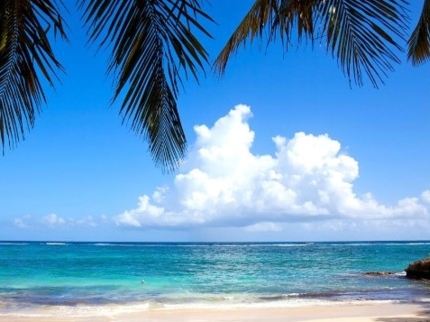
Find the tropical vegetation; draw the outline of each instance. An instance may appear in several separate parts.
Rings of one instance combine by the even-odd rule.
[[[167,170],[175,169],[186,150],[186,140],[181,123],[177,102],[178,95],[187,77],[198,79],[211,65],[208,53],[202,45],[202,37],[211,37],[207,27],[215,22],[204,8],[204,0],[76,0],[87,29],[89,42],[98,48],[107,50],[111,53],[107,71],[114,76],[113,101],[120,100],[120,114],[124,122],[148,142],[150,152],[156,164]],[[336,60],[349,81],[361,86],[367,78],[373,86],[378,87],[401,60],[402,53],[407,46],[407,57],[415,66],[426,62],[430,56],[430,0],[424,0],[421,16],[415,24],[410,23],[407,0],[256,0],[213,63],[213,70],[222,76],[231,57],[242,46],[255,40],[271,43],[279,40],[286,51],[303,43],[322,44]],[[3,150],[7,147],[14,148],[32,126],[46,101],[44,85],[54,86],[64,69],[54,54],[52,43],[57,38],[67,41],[66,7],[62,0],[1,0],[0,5],[0,139]]]

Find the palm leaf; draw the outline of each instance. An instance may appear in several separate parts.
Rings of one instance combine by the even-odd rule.
[[[356,0],[343,1],[333,0],[328,0],[323,2],[318,6],[319,20],[322,24],[323,32],[327,34],[327,48],[338,60],[344,72],[349,79],[353,79],[356,84],[363,85],[363,77],[365,73],[373,85],[377,88],[379,83],[383,83],[388,71],[394,71],[393,63],[401,63],[396,53],[402,51],[402,47],[397,43],[404,38],[408,20],[403,1],[389,0],[374,0],[370,1]]]
[[[411,60],[414,65],[418,65],[423,63],[430,58],[430,0],[425,0],[420,18],[411,36],[408,41],[408,59]]]
[[[120,110],[120,114],[136,133],[149,141],[149,148],[156,164],[162,166],[163,170],[174,170],[184,155],[186,148],[186,140],[179,116],[177,104],[177,96],[184,77],[188,77],[189,72],[196,80],[199,70],[204,70],[204,66],[208,61],[208,54],[196,37],[193,32],[199,32],[211,37],[205,28],[200,24],[200,20],[213,21],[202,9],[198,0],[148,0],[144,1],[130,0],[107,1],[101,0],[80,0],[80,6],[83,11],[84,19],[89,28],[89,42],[99,41],[99,48],[108,48],[112,50],[108,71],[114,74],[116,81],[113,102],[125,91]]]
[[[58,33],[65,39],[67,39],[64,28],[64,23],[59,12],[58,4],[54,1],[46,0],[2,0],[0,4],[0,138],[3,151],[6,144],[11,148],[24,138],[25,131],[33,127],[36,115],[41,109],[41,104],[46,101],[40,79],[41,75],[52,87],[57,76],[57,70],[63,71],[62,66],[55,57],[49,41],[48,34],[50,30],[54,30],[54,35]]]
[[[292,44],[299,45],[303,39],[313,44],[317,40],[325,45],[328,51],[336,58],[347,77],[358,85],[363,85],[363,75],[367,76],[375,87],[382,82],[388,71],[393,71],[393,64],[401,62],[395,53],[403,48],[397,43],[404,38],[407,18],[404,0],[256,0],[252,8],[242,21],[216,59],[213,67],[220,75],[224,73],[228,62],[232,54],[236,53],[239,47],[256,38],[260,40],[267,36],[267,45],[279,37],[287,51]]]

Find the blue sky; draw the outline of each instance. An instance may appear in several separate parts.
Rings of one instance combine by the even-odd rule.
[[[146,144],[120,122],[117,104],[109,107],[112,80],[105,75],[106,58],[104,54],[94,55],[94,49],[85,47],[86,37],[71,0],[69,7],[70,44],[57,43],[55,50],[67,71],[55,91],[48,89],[48,104],[23,142],[0,158],[0,240],[204,241],[340,240],[429,239],[430,234],[430,141],[428,86],[429,64],[415,68],[404,61],[379,89],[375,89],[367,82],[363,88],[351,87],[334,60],[320,47],[303,46],[284,54],[279,43],[261,51],[257,43],[240,51],[231,61],[223,78],[219,79],[209,72],[199,83],[189,80],[179,98],[179,108],[189,144],[189,151],[183,165],[174,173],[164,174],[154,166]],[[214,1],[208,10],[219,24],[209,27],[215,39],[204,41],[213,60],[253,1]],[[422,1],[414,1],[411,8],[414,22]]]

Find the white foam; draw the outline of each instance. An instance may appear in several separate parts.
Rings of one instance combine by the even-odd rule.
[[[29,308],[25,310],[18,310],[14,312],[1,313],[1,316],[43,318],[56,316],[56,318],[67,317],[82,318],[94,316],[107,316],[111,317],[117,315],[144,312],[155,310],[158,311],[190,310],[197,310],[201,309],[214,310],[241,309],[254,309],[306,307],[324,306],[337,305],[335,306],[348,305],[358,305],[379,304],[398,303],[398,301],[366,300],[338,301],[299,299],[293,300],[292,299],[266,302],[229,302],[215,303],[199,302],[171,304],[165,304],[152,302],[121,304],[93,305],[61,306],[48,306]]]
[[[250,244],[247,246],[254,247],[303,247],[308,246],[313,244],[307,243],[278,243],[276,244]]]

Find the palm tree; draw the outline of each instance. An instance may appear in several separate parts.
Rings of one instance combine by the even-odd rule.
[[[49,0],[44,1],[40,0],[29,1],[21,0],[1,0],[0,5],[0,138],[3,150],[6,144],[13,148],[27,129],[33,126],[36,115],[40,110],[42,102],[46,100],[39,76],[43,76],[49,85],[53,85],[59,71],[63,71],[62,66],[55,57],[48,36],[48,32],[53,30],[55,35],[59,34],[63,39],[67,39],[64,28],[64,22],[59,13],[57,4]]]
[[[195,78],[208,62],[208,54],[195,36],[195,31],[210,36],[201,24],[200,20],[213,21],[202,9],[199,0],[117,0],[113,1],[97,0],[77,0],[88,28],[89,41],[98,43],[99,48],[106,47],[112,52],[108,69],[116,79],[113,100],[117,99],[121,92],[125,92],[120,111],[122,118],[134,131],[148,140],[151,153],[156,163],[169,170],[175,168],[186,151],[186,142],[177,107],[177,95],[184,79],[191,75]],[[13,148],[19,140],[24,138],[25,130],[33,126],[36,115],[45,101],[45,97],[39,77],[44,77],[53,86],[53,78],[57,78],[56,71],[62,71],[62,67],[55,57],[50,45],[48,31],[53,30],[67,40],[60,8],[65,6],[61,0],[2,0],[0,6],[0,134],[3,150],[7,142]]]
[[[309,42],[313,45],[317,42],[321,45],[338,60],[339,65],[350,81],[354,81],[359,86],[363,85],[365,74],[376,88],[382,82],[388,71],[394,71],[393,64],[399,63],[398,52],[402,50],[400,43],[405,37],[408,19],[403,1],[372,0],[368,1],[360,0],[256,0],[215,61],[215,70],[221,74],[225,71],[229,58],[243,45],[248,41],[267,39],[267,44],[279,39],[287,50],[292,46],[298,46],[302,41]]]
[[[124,122],[149,142],[150,151],[156,164],[167,170],[174,169],[186,151],[186,139],[182,128],[177,105],[177,96],[184,80],[190,76],[197,79],[199,74],[207,68],[208,54],[195,34],[211,37],[204,25],[214,21],[203,9],[201,0],[77,0],[88,29],[89,42],[112,52],[107,72],[112,73],[116,81],[112,101],[123,97],[120,107],[120,114]],[[230,57],[247,41],[266,40],[268,44],[275,41],[281,41],[285,50],[304,41],[323,45],[337,59],[342,70],[350,81],[362,86],[367,77],[375,87],[382,83],[388,72],[393,71],[394,65],[400,62],[399,55],[402,51],[409,23],[406,0],[255,0],[253,5],[216,59],[213,68],[220,74],[224,73]],[[0,5],[0,135],[2,147],[14,147],[28,128],[31,128],[45,98],[39,77],[43,77],[52,87],[62,67],[55,57],[50,44],[51,34],[67,39],[61,9],[65,5],[59,0],[1,0]],[[422,14],[408,42],[408,58],[415,64],[421,64],[430,58],[430,0],[424,0]]]
[[[141,1],[119,0],[115,1],[95,0],[78,0],[90,31],[89,38],[91,42],[99,41],[99,47],[107,47],[112,50],[108,71],[114,74],[116,81],[113,100],[117,99],[121,92],[125,90],[125,96],[121,104],[120,113],[124,121],[128,123],[135,132],[147,139],[155,163],[168,170],[174,169],[186,151],[186,142],[177,107],[177,96],[184,77],[190,74],[198,81],[199,70],[204,71],[204,64],[208,64],[208,54],[193,32],[200,32],[209,37],[211,36],[199,21],[213,21],[202,9],[199,0],[149,0]]]
[[[430,0],[424,0],[423,7],[419,20],[408,41],[408,59],[411,60],[414,65],[418,65],[423,63],[427,61],[430,57]]]

